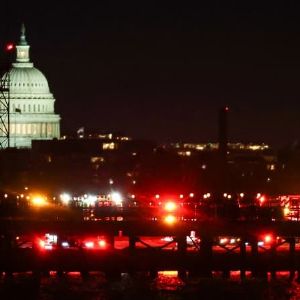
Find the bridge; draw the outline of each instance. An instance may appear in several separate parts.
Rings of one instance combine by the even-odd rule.
[[[90,271],[102,271],[109,277],[118,277],[122,273],[148,272],[151,276],[155,276],[159,270],[177,270],[180,277],[192,276],[211,277],[213,271],[221,271],[224,277],[228,277],[231,271],[239,271],[242,279],[246,277],[246,272],[250,272],[255,277],[266,277],[269,272],[274,279],[277,271],[289,271],[291,278],[300,273],[300,225],[296,222],[252,222],[215,220],[211,221],[184,221],[168,224],[158,221],[109,221],[105,222],[85,221],[49,221],[27,220],[11,220],[7,219],[0,221],[1,242],[0,247],[0,270],[9,276],[15,272],[32,272],[36,277],[51,271],[56,271],[60,275],[72,271],[80,271],[83,276],[87,276]]]

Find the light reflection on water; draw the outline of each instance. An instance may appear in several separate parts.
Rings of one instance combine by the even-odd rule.
[[[37,281],[33,280],[32,273],[24,273],[14,274],[13,279],[8,279],[3,276],[0,279],[0,299],[63,299],[65,300],[70,299],[74,300],[81,299],[107,300],[114,299],[161,299],[166,300],[193,299],[228,299],[232,300],[239,299],[247,300],[248,299],[283,300],[287,299],[294,300],[300,300],[300,285],[296,280],[289,282],[289,272],[277,272],[277,279],[272,281],[269,273],[267,280],[251,278],[251,273],[247,272],[245,281],[240,281],[240,272],[230,272],[230,279],[224,279],[221,272],[214,272],[212,279],[196,277],[190,278],[184,281],[179,278],[177,271],[158,272],[157,279],[152,279],[146,273],[139,273],[134,276],[124,273],[119,279],[107,281],[103,273],[97,272],[92,272],[88,278],[82,278],[80,272],[70,272],[61,277],[57,276],[56,272],[51,272],[46,276],[42,276],[39,287]]]
[[[176,271],[162,271],[157,273],[159,274],[154,282],[155,288],[158,290],[173,291],[177,291],[181,290],[184,286],[185,284],[178,276],[178,272]]]

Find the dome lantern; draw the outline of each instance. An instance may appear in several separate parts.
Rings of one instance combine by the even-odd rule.
[[[29,55],[29,50],[30,46],[28,44],[26,40],[25,30],[25,26],[23,23],[21,27],[21,32],[20,39],[18,45],[16,45],[17,54],[16,57],[16,62],[18,63],[22,63],[22,67],[26,67],[27,66],[23,63],[28,63],[30,62]],[[16,65],[17,67],[17,64]],[[30,66],[31,68],[31,65]]]

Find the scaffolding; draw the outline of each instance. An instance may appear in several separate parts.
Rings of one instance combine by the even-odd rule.
[[[4,74],[1,74],[0,83],[0,149],[10,148],[10,73],[7,67],[4,70]]]

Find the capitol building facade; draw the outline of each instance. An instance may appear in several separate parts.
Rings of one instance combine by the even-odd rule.
[[[48,140],[60,137],[60,116],[55,114],[54,107],[55,99],[49,89],[48,82],[42,72],[35,68],[32,62],[30,62],[29,51],[30,47],[26,40],[24,24],[22,26],[20,40],[16,48],[16,60],[12,65],[9,71],[1,78],[6,78],[7,85],[9,88],[6,96],[9,100],[9,143],[10,147],[23,148],[31,148],[31,140]]]

